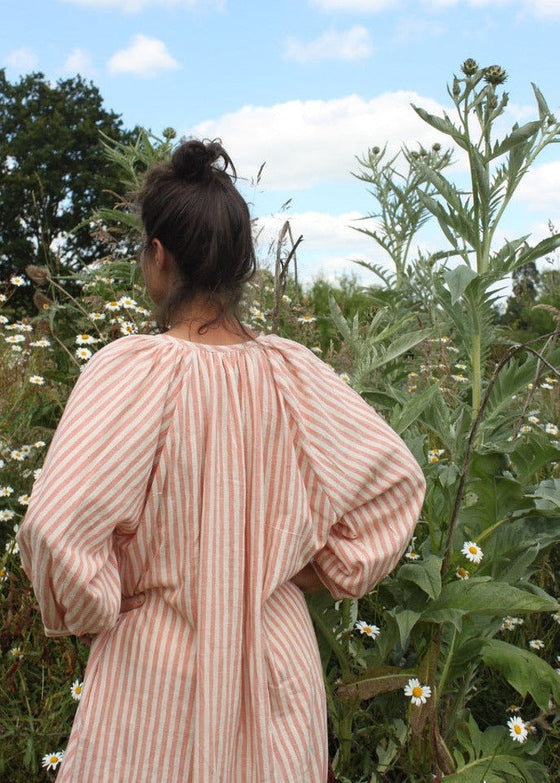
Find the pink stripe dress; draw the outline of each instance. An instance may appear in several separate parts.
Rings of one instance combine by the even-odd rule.
[[[103,348],[91,359],[72,392],[18,534],[23,567],[34,585],[47,636],[94,634],[81,697],[58,783],[324,783],[327,779],[326,705],[318,648],[303,594],[290,579],[310,561],[334,598],[363,596],[394,568],[414,529],[425,492],[423,474],[403,442],[335,372],[305,347],[272,334],[228,347],[195,344],[168,335],[124,337]],[[141,608],[119,615],[121,595],[146,594]]]

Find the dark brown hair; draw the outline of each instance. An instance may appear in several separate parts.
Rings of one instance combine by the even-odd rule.
[[[158,319],[161,325],[167,327],[176,312],[202,294],[217,311],[216,318],[199,328],[200,334],[212,325],[233,317],[238,320],[238,308],[244,285],[254,274],[256,264],[252,238],[251,221],[247,205],[235,186],[236,172],[232,162],[219,140],[209,141],[190,140],[180,144],[175,150],[169,163],[155,165],[146,173],[143,185],[137,196],[146,237],[145,252],[149,252],[151,240],[157,238],[173,256],[180,278],[179,284],[160,308]]]

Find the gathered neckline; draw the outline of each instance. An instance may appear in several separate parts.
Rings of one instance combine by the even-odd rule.
[[[261,344],[264,339],[272,335],[258,334],[254,339],[228,344],[209,344],[190,340],[166,333],[157,336],[173,340],[174,342],[198,349],[212,351],[223,352],[239,350],[243,350],[253,346]]]

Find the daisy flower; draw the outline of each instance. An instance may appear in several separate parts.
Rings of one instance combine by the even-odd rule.
[[[507,711],[507,712],[512,713],[518,713],[521,709],[518,705],[512,704],[508,706]]]
[[[53,770],[57,768],[61,762],[64,756],[64,751],[60,750],[55,752],[45,754],[42,759],[42,766],[49,770]]]
[[[36,375],[32,375],[29,379],[29,383],[36,385],[44,385],[45,381],[43,376]]]
[[[507,722],[511,738],[515,741],[522,743],[525,742],[528,735],[528,731],[524,722],[520,716],[516,716],[510,718]]]
[[[12,487],[10,486],[2,486],[4,487],[0,487],[0,497],[9,497],[14,491]]]
[[[431,464],[439,462],[439,457],[444,453],[444,449],[430,449],[428,452],[428,460]]]
[[[42,470],[42,468],[38,468],[33,471],[33,473],[34,479],[37,480],[41,474]]]
[[[456,571],[456,577],[462,580],[466,580],[469,578],[469,574],[468,570],[462,567],[458,567]]]
[[[81,334],[76,337],[75,342],[79,345],[93,344],[97,341],[92,335],[86,334]]]
[[[7,509],[4,509],[0,510],[0,521],[10,521],[14,516],[14,512],[11,510]]]
[[[531,415],[528,417],[528,421],[532,424],[538,424],[540,420],[536,415]]]
[[[120,326],[120,330],[123,335],[126,336],[131,334],[135,334],[137,330],[136,326],[133,322],[129,321],[123,321]]]
[[[89,318],[93,321],[98,321],[102,320],[106,317],[104,313],[94,312],[89,314]]]
[[[130,309],[134,309],[137,307],[137,303],[135,300],[124,296],[119,299],[118,304],[122,307]]]
[[[557,425],[551,423],[547,423],[545,426],[545,432],[550,435],[554,435],[554,436],[558,435],[558,429]]]
[[[25,505],[25,506],[29,504],[30,497],[26,494],[18,496],[18,503],[21,505]]]
[[[5,567],[1,566],[0,567],[0,582],[4,582],[8,580],[9,573]]]
[[[27,456],[28,455],[31,453],[31,446],[27,444],[20,446],[20,448],[21,452],[25,455]]]
[[[7,300],[7,296],[3,294],[0,294],[0,302],[6,302]]]
[[[80,701],[81,699],[83,687],[83,683],[76,679],[72,684],[70,690],[72,699],[76,701]]]
[[[15,658],[21,659],[22,658],[24,653],[20,647],[15,647],[10,650],[10,654]]]
[[[43,448],[46,444],[44,441],[40,440],[33,443],[33,447],[38,449],[39,448]]]
[[[120,305],[118,301],[110,301],[105,304],[105,309],[111,311],[116,311],[120,309]]]
[[[529,645],[532,649],[539,650],[540,650],[544,649],[545,645],[543,641],[539,639],[534,639],[529,641]]]
[[[49,340],[45,338],[39,338],[41,339],[31,342],[30,345],[32,347],[50,347],[51,344]]]
[[[304,315],[297,318],[298,322],[303,324],[307,324],[315,322],[317,320],[316,317],[309,315]]]
[[[92,357],[92,353],[90,349],[84,347],[80,347],[76,349],[75,353],[78,358],[85,361]]]
[[[9,319],[5,316],[4,315],[0,315],[0,325],[4,325],[9,323]]]
[[[15,286],[19,287],[25,285],[25,281],[23,277],[19,276],[12,276],[10,279],[10,283]]]
[[[460,373],[456,375],[451,375],[452,379],[459,383],[468,383],[469,378]]]
[[[412,549],[409,549],[405,554],[405,558],[409,559],[410,560],[415,561],[420,559],[420,555]]]
[[[10,335],[4,338],[7,343],[14,344],[20,343],[25,341],[25,339],[24,335],[20,334],[16,334],[14,335]]]
[[[556,622],[560,624],[560,611],[558,611],[556,612],[551,614],[552,619]]]
[[[466,541],[463,546],[461,550],[462,554],[470,561],[476,564],[480,563],[483,557],[483,553],[481,549],[475,542],[471,541]]]
[[[321,347],[317,345],[311,347],[311,351],[315,352],[314,353],[319,355],[320,354],[323,352]]]
[[[528,433],[532,431],[532,427],[529,425],[524,425],[520,428],[520,432],[524,433]]]
[[[380,628],[378,626],[369,624],[364,621],[358,621],[355,625],[355,629],[359,631],[361,634],[369,636],[374,639],[378,636],[380,632]]]
[[[410,698],[413,705],[419,706],[425,703],[427,699],[431,697],[431,688],[426,685],[421,685],[418,679],[412,677],[404,688],[405,697],[406,696]]]
[[[339,376],[344,382],[349,383],[350,381],[350,376],[346,373],[341,373]]]

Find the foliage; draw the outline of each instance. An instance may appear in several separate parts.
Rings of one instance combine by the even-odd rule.
[[[40,73],[29,74],[15,83],[8,82],[4,71],[0,70],[0,168],[2,179],[2,198],[0,205],[0,277],[5,280],[12,274],[21,274],[28,264],[47,264],[60,267],[87,264],[106,255],[107,247],[101,234],[92,235],[89,219],[94,208],[112,205],[120,177],[112,162],[105,156],[99,135],[100,131],[126,144],[132,135],[123,129],[119,115],[105,109],[98,88],[79,77],[62,80],[53,85]]]

